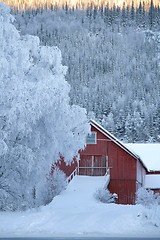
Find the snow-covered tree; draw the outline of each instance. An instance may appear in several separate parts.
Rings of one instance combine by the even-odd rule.
[[[60,194],[61,191],[65,189],[67,185],[67,181],[65,173],[61,171],[58,167],[56,167],[51,175],[50,173],[48,177],[48,181],[47,183],[49,187],[49,191],[47,191],[48,197],[48,201],[50,202],[53,198],[55,196],[59,194]]]
[[[136,202],[138,203],[136,204],[140,204],[148,208],[151,208],[153,205],[160,204],[160,194],[158,193],[154,193],[154,191],[148,189],[148,190],[142,187],[143,188],[138,189],[137,193],[136,194],[137,198]]]
[[[22,37],[13,25],[14,18],[10,13],[10,9],[1,3],[0,6],[0,209],[9,209],[14,210],[29,207],[38,206],[47,202],[46,195],[47,174],[50,172],[51,164],[58,159],[60,154],[64,156],[67,162],[72,161],[73,157],[78,154],[78,150],[84,147],[85,143],[85,137],[89,129],[89,125],[86,116],[86,111],[78,106],[74,105],[70,106],[70,100],[69,96],[70,86],[65,80],[66,67],[62,66],[60,50],[56,47],[49,47],[41,46],[39,38],[27,35]]]
[[[159,227],[160,225],[160,194],[158,193],[154,193],[154,191],[147,189],[143,188],[138,189],[137,194],[136,192],[137,198],[137,204],[140,204],[145,207],[144,208],[141,213],[138,214],[138,218],[139,216],[144,224],[145,222],[150,225],[155,225],[153,226]]]

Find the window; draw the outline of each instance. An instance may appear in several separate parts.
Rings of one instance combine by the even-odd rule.
[[[87,135],[86,139],[86,143],[89,144],[96,144],[96,132],[91,132],[91,133]]]

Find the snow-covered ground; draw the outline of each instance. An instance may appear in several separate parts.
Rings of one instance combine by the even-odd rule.
[[[149,215],[149,219],[145,219],[145,209],[139,205],[126,205],[106,204],[97,202],[93,196],[97,188],[102,187],[105,183],[104,177],[98,177],[76,176],[70,183],[65,191],[64,191],[58,196],[47,206],[24,212],[17,212],[13,213],[5,212],[0,212],[0,237],[37,236],[63,236],[76,236],[80,237],[89,236],[120,236],[160,237],[160,227],[154,225],[154,218],[153,213]]]

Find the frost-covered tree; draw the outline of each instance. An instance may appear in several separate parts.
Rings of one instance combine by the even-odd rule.
[[[153,193],[155,192],[149,189],[148,190],[142,187],[143,188],[138,189],[137,193],[136,191],[137,201],[136,199],[137,204],[140,204],[148,208],[150,208],[154,205],[158,205],[156,204],[160,205],[160,194],[158,193]]]
[[[52,173],[53,174],[49,174],[48,178],[48,182],[47,183],[49,187],[49,191],[47,192],[48,196],[48,202],[50,202],[53,198],[55,196],[59,194],[60,194],[60,192],[66,188],[67,184],[66,176],[64,172],[62,172],[57,166]]]
[[[159,227],[160,225],[160,194],[158,193],[154,193],[154,191],[147,189],[143,188],[138,189],[137,194],[136,192],[137,198],[137,204],[140,204],[145,207],[144,208],[141,213],[139,213],[138,217],[140,217],[144,224],[144,222],[145,222],[150,225],[155,225],[153,226]]]
[[[70,86],[65,80],[66,67],[62,66],[60,49],[53,47],[40,46],[39,38],[27,35],[22,37],[13,25],[14,18],[10,13],[10,9],[1,3],[0,6],[0,209],[9,209],[13,210],[36,206],[44,204],[48,201],[46,192],[47,190],[47,175],[50,171],[52,163],[58,159],[60,154],[64,156],[67,162],[72,161],[73,156],[78,155],[78,150],[84,147],[85,143],[85,137],[88,131],[89,127],[86,116],[86,111],[78,106],[69,104],[70,100],[69,96]]]

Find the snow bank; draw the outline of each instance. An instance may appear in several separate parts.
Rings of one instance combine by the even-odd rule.
[[[70,236],[84,237],[85,236],[153,236],[160,236],[160,228],[148,224],[148,222],[143,221],[142,215],[144,208],[139,205],[127,205],[105,204],[96,201],[93,195],[97,189],[103,186],[105,182],[105,177],[98,177],[76,176],[69,184],[66,190],[62,192],[59,196],[55,197],[53,201],[47,206],[25,212],[13,213],[4,212],[0,214],[0,237],[9,236],[15,237],[22,236],[37,236],[35,237],[51,236],[55,237],[59,236],[63,237]]]

